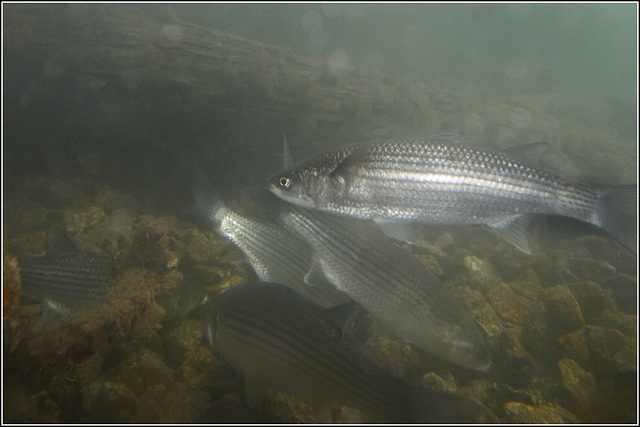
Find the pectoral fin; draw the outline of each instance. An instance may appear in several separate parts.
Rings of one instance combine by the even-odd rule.
[[[380,219],[374,219],[374,221],[383,232],[389,237],[395,240],[401,241],[413,244],[419,235],[416,224]]]
[[[527,237],[527,229],[534,217],[533,215],[517,215],[502,221],[489,224],[499,235],[507,241],[512,244],[525,253],[531,256],[531,251]]]
[[[507,148],[502,150],[503,152],[513,157],[528,163],[533,166],[539,167],[540,159],[545,152],[549,149],[550,145],[549,143],[541,141]]]
[[[334,287],[332,283],[326,276],[323,270],[320,260],[314,256],[311,265],[310,269],[304,277],[304,281],[307,285],[312,286],[316,286],[320,287],[329,286]]]

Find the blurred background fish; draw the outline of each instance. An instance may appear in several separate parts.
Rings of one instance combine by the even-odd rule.
[[[316,407],[333,403],[345,404],[355,407],[370,417],[372,422],[455,423],[473,422],[481,407],[473,401],[454,395],[412,385],[388,373],[347,333],[335,324],[326,310],[281,284],[267,283],[244,283],[224,293],[215,303],[210,317],[209,338],[213,349],[245,377],[245,391],[249,405],[258,405],[265,388],[286,392],[307,401]]]
[[[312,266],[305,276],[305,282],[310,286],[320,286],[313,283],[332,283],[359,304],[397,336],[426,351],[461,366],[476,370],[487,370],[491,364],[490,355],[483,338],[466,308],[454,298],[450,290],[436,277],[412,254],[399,246],[382,232],[373,222],[338,216],[292,206],[282,202],[266,192],[254,193],[253,198],[258,199],[310,245],[313,250]]]
[[[215,231],[220,235],[232,241],[243,253],[260,280],[278,282],[290,286],[298,292],[327,307],[343,304],[349,302],[349,297],[328,282],[318,286],[309,286],[303,279],[311,267],[311,250],[307,243],[280,225],[263,221],[259,221],[240,215],[215,196],[215,191],[202,173],[198,172],[195,177],[195,190],[196,207],[214,226]]]

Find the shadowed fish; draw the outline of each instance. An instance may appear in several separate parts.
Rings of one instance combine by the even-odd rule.
[[[27,294],[42,301],[56,312],[60,314],[66,314],[86,308],[103,298],[108,289],[107,283],[113,276],[113,259],[111,255],[96,253],[68,253],[66,254],[19,258],[19,264],[23,291]]]
[[[364,219],[374,219],[384,228],[387,221],[415,222],[431,224],[487,224],[508,241],[526,253],[531,253],[526,234],[527,227],[536,215],[546,214],[570,217],[604,229],[623,245],[635,252],[637,241],[637,185],[592,185],[576,183],[533,166],[534,162],[519,159],[530,157],[546,146],[542,143],[530,144],[501,153],[487,149],[456,144],[446,138],[426,138],[422,139],[373,141],[345,146],[305,160],[270,177],[267,182],[268,189],[282,199],[299,206]],[[397,227],[391,233],[398,233]]]
[[[311,270],[304,276],[307,284],[330,282],[344,292],[396,335],[419,348],[458,365],[477,370],[487,370],[491,364],[489,353],[483,338],[473,320],[462,303],[455,299],[449,289],[422,264],[415,256],[392,241],[372,222],[337,216],[317,211],[298,208],[281,202],[267,193],[255,195],[276,212],[281,220],[303,238],[313,248],[313,260]]]
[[[255,405],[265,388],[286,392],[304,400],[317,407],[336,403],[345,404],[357,408],[377,422],[451,423],[472,422],[481,407],[472,400],[412,385],[388,373],[351,336],[334,323],[328,311],[283,285],[270,283],[244,283],[225,292],[213,305],[208,332],[213,349],[228,363],[244,376],[248,403]]]
[[[311,267],[311,249],[304,241],[279,224],[259,221],[246,217],[237,213],[213,195],[212,187],[201,173],[196,173],[195,182],[195,196],[197,209],[212,222],[216,233],[232,241],[243,253],[260,280],[282,283],[291,287],[301,294],[308,297],[324,307],[340,305],[351,301],[346,295],[329,283],[325,283],[320,286],[310,286],[304,281],[304,277]]]

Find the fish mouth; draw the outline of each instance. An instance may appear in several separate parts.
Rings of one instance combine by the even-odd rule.
[[[274,194],[281,199],[287,202],[303,208],[312,208],[316,207],[315,201],[310,197],[298,191],[292,190],[282,190],[279,185],[271,181],[268,185],[268,190]]]

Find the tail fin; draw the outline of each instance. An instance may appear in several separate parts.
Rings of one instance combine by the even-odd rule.
[[[217,193],[206,176],[200,169],[196,169],[194,174],[193,187],[193,191],[195,202],[193,212],[199,219],[213,224],[217,229],[227,211],[225,203],[217,197]]]
[[[600,196],[596,205],[596,212],[597,216],[596,225],[601,227],[609,233],[619,242],[637,254],[637,185],[611,185],[607,186],[599,186]]]
[[[436,424],[445,423],[474,423],[476,417],[481,410],[481,406],[473,400],[448,393],[442,392],[413,385],[403,388],[404,393],[399,393],[396,417],[404,418],[403,422],[412,423],[432,423]]]

